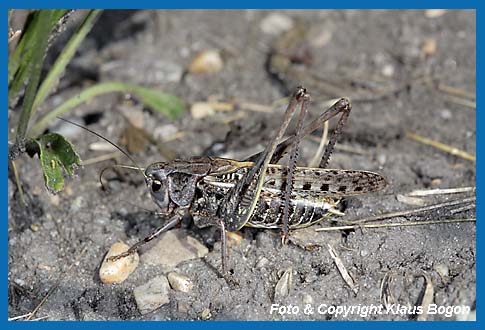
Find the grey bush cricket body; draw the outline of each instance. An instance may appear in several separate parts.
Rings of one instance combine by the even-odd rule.
[[[379,191],[387,185],[385,178],[374,172],[354,170],[325,169],[338,137],[351,111],[351,105],[347,99],[341,99],[304,128],[303,123],[310,97],[305,88],[299,86],[292,95],[281,126],[264,151],[244,161],[214,157],[195,157],[185,160],[152,163],[143,171],[137,164],[134,159],[119,147],[114,145],[127,156],[143,174],[152,198],[160,209],[160,213],[169,219],[165,224],[143,239],[132,246],[124,253],[111,257],[111,261],[126,257],[138,250],[138,248],[179,224],[185,214],[190,213],[198,226],[217,225],[221,230],[222,275],[228,280],[226,231],[236,231],[245,226],[268,229],[276,228],[281,230],[282,242],[286,243],[290,230],[310,226],[333,214],[342,214],[335,208],[342,197],[362,194]],[[324,122],[337,115],[340,117],[326,148],[318,168],[296,167],[301,139],[321,126]],[[300,107],[296,133],[285,140],[281,141],[294,113]],[[289,166],[277,165],[277,163],[290,148]]]

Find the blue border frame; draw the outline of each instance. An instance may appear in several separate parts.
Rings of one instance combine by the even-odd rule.
[[[187,0],[183,1],[159,3],[145,0],[131,1],[115,0],[105,1],[101,5],[99,1],[87,0],[82,1],[76,0],[69,3],[70,7],[82,9],[87,8],[125,9],[142,8],[168,8],[172,9],[203,8],[212,9],[219,8],[234,9],[251,8],[258,9],[281,8],[363,8],[367,9],[390,8],[396,9],[403,8],[444,8],[477,9],[476,15],[477,25],[477,60],[481,51],[480,11],[479,1],[459,1],[453,0],[439,1],[435,0],[379,1],[367,1],[363,3],[356,0],[347,0],[330,3],[320,3],[316,0],[296,1],[260,1],[262,0],[200,2]],[[245,329],[248,325],[243,322],[186,322],[178,321],[158,323],[150,322],[126,322],[114,321],[112,322],[71,322],[68,326],[76,329],[91,326],[106,328],[125,327],[136,329],[157,325],[166,328],[195,328],[216,329],[226,327]],[[7,29],[7,8],[23,9],[32,8],[65,8],[67,3],[54,0],[40,2],[33,0],[22,0],[20,1],[6,1],[0,2],[1,16],[4,23],[4,34]],[[1,325],[6,328],[23,328],[27,327],[44,328],[61,328],[66,326],[65,322],[8,322],[8,303],[7,299],[8,291],[8,286],[5,281],[2,289],[3,303]],[[303,327],[309,329],[319,329],[328,325],[339,328],[348,326],[348,322],[335,322],[323,324],[319,322],[252,322],[250,327],[289,329],[295,327]],[[392,327],[419,327],[417,326],[448,328],[461,328],[478,327],[483,323],[481,316],[477,314],[477,322],[429,322],[425,323],[405,322],[393,322]],[[1,222],[3,228],[2,233],[5,248],[1,249],[3,274],[8,274],[8,256],[7,252],[8,244],[8,184],[1,191],[4,217]],[[1,153],[5,165],[7,164],[8,147],[6,142],[8,138],[7,98],[8,92],[7,80],[3,78],[1,92],[2,100],[6,106],[0,132],[4,136]],[[481,206],[483,178],[480,171],[482,158],[478,150],[481,143],[485,143],[483,134],[478,130],[476,134],[477,142],[477,218],[480,219],[483,212]],[[8,55],[8,44],[4,41],[1,46],[1,76],[7,77]],[[352,327],[368,327],[377,328],[390,327],[389,322],[353,322]],[[477,62],[477,101],[481,99],[480,74],[481,65]],[[485,114],[478,109],[477,114],[477,128],[484,122]],[[0,170],[7,181],[8,173],[7,166],[2,166]],[[477,295],[482,292],[482,283],[477,281]],[[477,251],[482,249],[482,244],[477,239]],[[480,227],[479,220],[476,227]],[[476,273],[480,273],[479,266]]]
[[[308,0],[301,2],[285,0],[281,1],[271,0],[221,1],[200,1],[188,0],[173,2],[160,2],[143,0],[137,1],[128,1],[124,0],[116,1],[111,0],[103,2],[101,7],[99,1],[91,0],[81,1],[77,0],[69,2],[72,8],[85,9],[99,8],[112,9],[156,8],[177,9],[187,9],[191,8],[198,9],[268,9],[276,8],[289,9],[319,8],[338,9],[379,9],[383,8],[396,9],[404,8],[409,9],[438,8],[472,9],[477,8],[479,1],[463,0],[465,1],[447,0],[410,0],[406,1],[400,0],[391,2],[378,0],[362,2],[357,0],[345,0],[334,2],[323,3],[316,0]],[[2,7],[9,8],[25,9],[34,8],[64,8],[67,3],[56,0],[43,1],[42,4],[35,0],[21,0],[19,1],[11,1],[1,4]]]

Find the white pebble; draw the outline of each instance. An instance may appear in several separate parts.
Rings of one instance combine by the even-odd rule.
[[[206,117],[211,116],[215,113],[215,111],[209,103],[203,102],[197,102],[192,105],[191,110],[191,114],[194,119],[201,119]]]
[[[145,284],[135,288],[133,292],[137,306],[139,310],[142,314],[146,314],[153,311],[166,304],[170,302],[169,294],[169,290],[170,290],[168,281],[166,277],[161,275],[152,279]]]
[[[212,316],[210,309],[206,308],[201,312],[201,316],[200,316],[202,320],[209,320]]]
[[[190,279],[189,277],[179,274],[175,272],[170,272],[167,277],[171,287],[176,291],[187,292],[191,291],[193,287],[193,283]]]
[[[429,9],[425,11],[425,16],[428,18],[436,18],[442,16],[446,13],[446,10],[444,9]]]
[[[394,66],[390,64],[387,64],[383,66],[382,71],[381,71],[383,76],[388,77],[392,77],[394,75],[395,69],[394,71]]]
[[[285,15],[278,13],[271,13],[262,20],[260,24],[260,27],[263,32],[264,33],[272,35],[277,35],[287,31],[291,29],[294,25],[293,20],[289,17]]]
[[[452,118],[453,116],[451,111],[447,109],[445,109],[440,112],[440,116],[444,119],[448,120]]]
[[[447,265],[440,263],[441,264],[437,264],[434,266],[434,270],[443,278],[445,278],[449,276],[449,269]]]
[[[139,261],[139,257],[137,253],[135,253],[127,257],[123,258],[113,261],[108,261],[107,259],[112,256],[118,255],[128,250],[129,246],[123,243],[118,242],[113,244],[107,254],[99,270],[99,276],[101,281],[106,284],[116,283],[120,283],[126,280],[131,273],[135,270],[138,265]]]
[[[302,303],[306,305],[307,304],[313,304],[314,301],[312,296],[310,294],[306,293],[304,293],[302,299]]]
[[[269,260],[265,257],[263,257],[256,263],[255,268],[259,269],[263,268],[269,264]]]
[[[333,35],[331,31],[327,30],[318,30],[320,31],[313,30],[316,32],[310,31],[309,41],[312,46],[316,48],[321,48],[328,44],[331,40]]]

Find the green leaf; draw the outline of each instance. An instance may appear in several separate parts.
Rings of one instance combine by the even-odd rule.
[[[72,176],[76,167],[81,165],[81,161],[72,144],[61,135],[54,133],[48,133],[35,140],[34,140],[38,146],[40,155],[39,156],[44,177],[46,188],[50,191],[54,193],[61,191],[64,187],[63,169],[69,176]]]

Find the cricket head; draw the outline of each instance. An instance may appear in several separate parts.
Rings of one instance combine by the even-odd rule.
[[[209,162],[204,158],[194,158],[187,160],[175,160],[169,163],[160,162],[154,163],[147,167],[145,171],[145,180],[153,200],[160,208],[163,213],[171,213],[175,208],[180,207],[184,208],[189,207],[194,199],[198,181],[202,176],[206,175],[209,170]]]
[[[165,168],[167,164],[161,162],[157,162],[147,167],[145,171],[145,181],[148,189],[149,189],[152,200],[156,203],[163,213],[170,213],[170,199],[168,187],[168,174]]]

